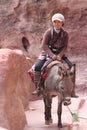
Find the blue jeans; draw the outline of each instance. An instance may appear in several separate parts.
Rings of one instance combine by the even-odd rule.
[[[41,69],[44,64],[46,60],[46,58],[42,60],[38,59],[35,64],[35,71],[41,71]]]
[[[46,60],[46,58],[42,60],[38,59],[35,64],[35,71],[41,71],[41,69],[44,64]],[[68,64],[69,68],[71,68],[73,64],[71,62],[65,55],[62,57],[62,61],[63,60]]]

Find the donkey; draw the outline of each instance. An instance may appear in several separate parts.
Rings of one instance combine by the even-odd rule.
[[[51,123],[52,123],[51,109],[52,99],[53,97],[58,96],[58,108],[57,112],[58,118],[58,127],[61,128],[62,126],[61,118],[62,110],[62,102],[64,105],[68,105],[71,104],[71,98],[72,92],[74,88],[74,84],[72,79],[73,79],[72,77],[74,73],[74,69],[73,69],[72,73],[70,69],[64,69],[63,66],[62,68],[58,62],[57,64],[55,64],[51,67],[43,84],[43,86],[41,90],[41,92],[43,97],[45,112],[44,110],[45,118],[45,124],[48,125]]]

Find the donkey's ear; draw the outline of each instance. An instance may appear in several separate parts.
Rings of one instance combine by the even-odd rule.
[[[70,72],[71,76],[73,74],[75,74],[76,69],[76,65],[75,64],[71,67]]]
[[[25,37],[23,37],[22,40],[23,48],[26,49],[24,50],[28,52],[28,48],[30,47],[30,44],[27,38]]]

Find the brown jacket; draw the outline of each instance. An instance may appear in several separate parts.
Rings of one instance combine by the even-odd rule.
[[[47,46],[50,44],[52,44],[54,48],[61,48],[62,46],[62,49],[58,55],[61,57],[63,56],[66,51],[68,43],[68,34],[62,27],[58,35],[57,33],[56,33],[53,28],[50,28],[44,33],[41,46],[42,50],[41,55],[40,53],[39,59],[43,59],[44,56],[49,55],[51,58],[54,54],[50,48]],[[56,37],[56,41],[55,43],[55,39]]]

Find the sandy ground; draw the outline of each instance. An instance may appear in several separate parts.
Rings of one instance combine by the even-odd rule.
[[[87,62],[86,55],[84,55],[82,56],[72,57],[71,60],[76,63],[76,91],[79,98],[72,98],[72,104],[68,106],[72,112],[73,113],[77,113],[80,118],[79,117],[79,121],[75,121],[72,116],[70,112],[67,107],[63,106],[63,110],[62,117],[63,128],[60,129],[63,130],[87,130],[87,100],[86,102],[87,96]],[[52,107],[52,113],[53,123],[47,126],[44,122],[44,105],[42,100],[32,101],[29,104],[29,106],[30,110],[25,112],[28,124],[25,129],[26,130],[55,130],[59,130],[57,126],[57,97],[55,98],[53,98]]]
[[[25,130],[54,130],[52,129],[57,130],[59,130],[57,126],[57,98],[53,98],[52,109],[52,115],[53,123],[49,125],[45,125],[44,120],[44,108],[43,101],[41,100],[36,101],[32,102],[30,102],[29,107],[30,105],[30,110],[28,111],[26,111],[26,115],[28,123],[28,125]],[[75,99],[76,98],[72,98],[72,103],[73,104],[69,105],[69,107],[72,112],[72,113],[76,113],[79,117],[79,121],[74,120],[74,119],[71,114],[67,107],[65,106],[63,106],[62,120],[63,128],[60,129],[63,130],[87,130],[87,112],[86,107],[87,109],[87,103],[86,99],[87,97],[82,97]]]

